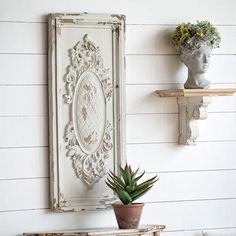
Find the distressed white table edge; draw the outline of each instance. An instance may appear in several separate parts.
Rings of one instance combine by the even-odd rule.
[[[88,229],[64,231],[52,232],[28,233],[24,233],[23,236],[87,236],[116,235],[128,236],[131,235],[154,235],[159,236],[161,231],[165,229],[165,225],[143,225],[145,226],[141,226],[137,229],[127,229],[107,228],[102,228]]]

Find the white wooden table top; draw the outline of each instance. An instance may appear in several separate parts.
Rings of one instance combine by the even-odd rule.
[[[26,236],[84,236],[113,235],[140,235],[140,233],[143,235],[153,233],[158,233],[162,231],[166,227],[163,225],[143,225],[145,226],[141,226],[137,229],[128,229],[108,228],[100,228],[76,230],[64,231],[47,232],[25,233],[22,235]]]

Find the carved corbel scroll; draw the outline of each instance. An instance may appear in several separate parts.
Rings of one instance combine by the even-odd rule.
[[[157,90],[156,93],[161,97],[176,97],[179,109],[179,144],[190,145],[195,145],[197,139],[199,135],[198,124],[198,120],[203,120],[207,118],[207,108],[211,101],[211,96],[232,96],[236,92],[236,88],[226,88],[224,89],[185,89],[163,90]]]
[[[177,100],[179,108],[179,142],[180,144],[189,145],[195,145],[196,143],[197,138],[199,137],[198,120],[203,120],[207,118],[207,107],[210,103],[211,99],[210,97],[178,97]]]

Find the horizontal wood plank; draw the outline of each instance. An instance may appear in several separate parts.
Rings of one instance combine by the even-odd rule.
[[[0,117],[0,128],[1,132],[0,139],[0,148],[11,147],[21,147],[44,146],[48,145],[48,117]]]
[[[171,43],[171,35],[175,28],[175,25],[171,26],[149,25],[142,25],[144,26],[136,25],[128,25],[127,28],[127,40],[126,53],[129,54],[170,54],[177,53],[175,49]],[[236,40],[236,26],[217,26],[221,36],[221,41],[220,48],[214,49],[212,53],[219,54],[236,54],[236,49],[234,43]]]
[[[0,86],[0,116],[48,116],[48,95],[47,86]],[[176,98],[162,98],[158,96],[155,92],[156,88],[160,89],[164,89],[168,86],[159,85],[161,86],[151,85],[126,85],[126,102],[127,108],[126,110],[128,114],[156,113],[177,113],[178,109],[177,105]],[[236,94],[233,96],[212,97],[212,101],[209,107],[208,112],[232,112],[236,111]]]
[[[198,142],[196,146],[187,146],[179,145],[174,143],[152,144],[133,144],[127,145],[127,159],[130,164],[135,168],[139,167],[147,172],[161,172],[184,171],[192,171],[230,169],[236,169],[236,160],[235,156],[236,150],[236,141],[232,142]]]
[[[142,115],[131,115],[127,116],[127,143],[144,143],[167,142],[177,142],[178,138],[178,114],[144,114]],[[199,141],[213,141],[232,140],[236,140],[236,113],[211,113],[206,120],[198,120],[200,134]]]
[[[30,178],[49,177],[49,165],[48,152],[48,148],[12,148],[0,149],[0,180],[3,179]]]
[[[166,224],[166,230],[179,230],[186,229],[184,230],[195,229],[203,229],[207,227],[211,228],[215,228],[234,227],[236,223],[234,214],[236,209],[236,199],[230,200],[203,201],[190,202],[180,202],[153,204],[147,204],[144,208],[141,223],[153,223]]]
[[[127,143],[143,143],[166,142],[177,142],[178,136],[178,114],[144,114],[140,115],[127,115]],[[0,141],[0,147],[17,147],[40,146],[48,146],[48,117],[0,117],[0,128],[1,132]],[[236,140],[236,126],[235,119],[236,113],[209,113],[207,120],[199,121],[200,136],[198,141],[211,141]],[[222,122],[224,119],[224,125]]]
[[[166,84],[170,84],[169,87],[176,88],[176,83],[183,84],[187,78],[187,68],[181,62],[179,55],[131,55],[126,57],[127,65],[127,84],[148,84],[153,83],[158,84],[162,83]],[[211,60],[211,64],[206,76],[213,84],[221,83],[236,83],[236,79],[234,75],[235,66],[236,62],[236,55],[213,55]]]
[[[234,185],[230,180],[236,178],[236,170],[227,171],[210,171],[190,172],[168,173],[162,173],[158,174],[159,180],[156,182],[151,190],[138,201],[145,202],[154,202],[177,201],[181,201],[215,199],[236,198],[236,191]],[[155,173],[146,175],[143,180],[153,177]]]
[[[187,21],[205,20],[206,18],[214,23],[223,24],[233,24],[236,22],[234,0],[229,0],[226,2],[223,0],[208,0],[207,2],[203,0],[196,1],[192,1],[190,5],[188,0],[182,0],[175,2],[168,0],[157,4],[156,0],[149,0],[148,5],[145,0],[140,0],[134,4],[133,1],[128,2],[124,0],[120,0],[119,2],[106,0],[101,0],[100,4],[96,4],[91,0],[80,0],[79,2],[76,0],[64,0],[60,1],[56,4],[44,0],[35,3],[29,0],[21,0],[20,10],[15,7],[15,0],[8,0],[1,3],[0,16],[0,21],[40,21],[47,22],[47,14],[50,12],[63,12],[71,13],[88,12],[105,13],[103,12],[112,13],[121,13],[127,15],[127,23],[140,24],[172,23]],[[30,8],[30,11],[26,10]]]
[[[17,84],[15,85],[30,84],[47,84],[47,56],[45,55],[36,55],[14,54],[0,54],[0,63],[1,67],[0,74],[0,85],[12,85]]]
[[[48,114],[47,86],[0,86],[0,105],[1,109],[0,112],[0,116],[47,116]]]
[[[182,202],[147,204],[145,205],[140,224],[164,224],[167,226],[166,231],[199,229],[199,230],[207,228],[214,228],[218,229],[230,227],[236,227],[235,217],[236,211],[236,200],[230,200],[203,201],[189,202]],[[25,232],[52,231],[57,230],[89,228],[100,227],[109,227],[116,226],[116,222],[112,210],[91,212],[67,213],[59,214],[50,212],[47,210],[28,210],[30,211],[0,212],[0,221],[1,233],[5,236],[10,236]],[[12,222],[14,222],[14,227],[12,227]]]
[[[196,146],[188,146],[188,147],[175,144],[151,144],[127,145],[127,161],[136,169],[139,165],[142,170],[146,170],[146,172],[180,172],[191,171],[214,170],[219,170],[236,169],[236,161],[235,157],[236,147],[235,142],[211,142],[203,143],[199,142]],[[5,149],[0,149],[0,179],[30,178],[47,177],[49,176],[48,171],[48,148],[13,148]],[[22,165],[22,169],[18,167]],[[152,163],[158,163],[155,165]]]
[[[236,148],[235,142],[211,142],[203,143],[199,142],[196,146],[188,146],[188,147],[175,144],[151,144],[127,145],[127,161],[136,169],[139,165],[141,169],[147,172],[180,172],[191,171],[214,170],[219,170],[236,169],[236,160],[235,156]],[[48,168],[48,148],[9,148],[4,149],[0,149],[0,179],[32,178],[45,177],[49,177]],[[152,164],[156,162],[156,166]]]
[[[43,179],[30,179],[8,180],[0,180],[0,186],[1,192],[5,193],[0,195],[0,211],[10,211],[22,209],[28,209],[49,208],[49,178]]]
[[[147,55],[133,55],[126,57],[127,65],[126,71],[127,75],[126,82],[128,84],[153,84],[168,83],[171,88],[176,88],[176,83],[183,84],[187,77],[187,68],[181,63],[178,55],[157,55],[153,56]],[[0,84],[47,84],[47,55],[0,54],[0,62],[1,66],[0,75]],[[236,80],[234,74],[234,66],[236,62],[236,55],[213,55],[210,67],[207,74],[207,77],[213,84],[218,83],[236,83]]]
[[[0,35],[1,33],[0,42],[0,53],[17,53],[46,54],[47,52],[47,24],[43,23],[24,23],[26,24],[18,23],[0,22]]]
[[[0,53],[20,53],[47,54],[47,24],[43,23],[26,23],[4,22],[0,22],[0,33],[2,36],[0,39]],[[127,26],[126,54],[175,54],[177,53],[170,41],[171,41],[171,32],[175,29],[175,25],[171,26],[155,25],[129,25]],[[236,40],[236,26],[218,26],[221,35],[222,41],[219,49],[216,49],[212,52],[219,54],[236,54],[236,49],[234,43]],[[19,39],[16,42],[15,38]]]
[[[159,178],[160,178],[149,193],[142,197],[139,201],[148,203],[153,202],[166,202],[191,201],[213,199],[229,199],[236,198],[236,191],[234,185],[230,180],[236,178],[236,170],[223,171],[186,172],[168,173],[162,173],[158,174]],[[4,194],[0,196],[0,211],[6,211],[21,210],[43,208],[49,208],[49,201],[48,197],[49,193],[49,178],[35,178],[33,179],[24,179],[4,180],[0,180],[0,192],[4,192]],[[153,177],[154,173],[152,174],[146,174],[144,180]]]

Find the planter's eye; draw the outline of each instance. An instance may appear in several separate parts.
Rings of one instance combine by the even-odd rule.
[[[204,57],[203,56],[203,53],[200,51],[196,51],[195,56],[195,57],[200,58]]]

